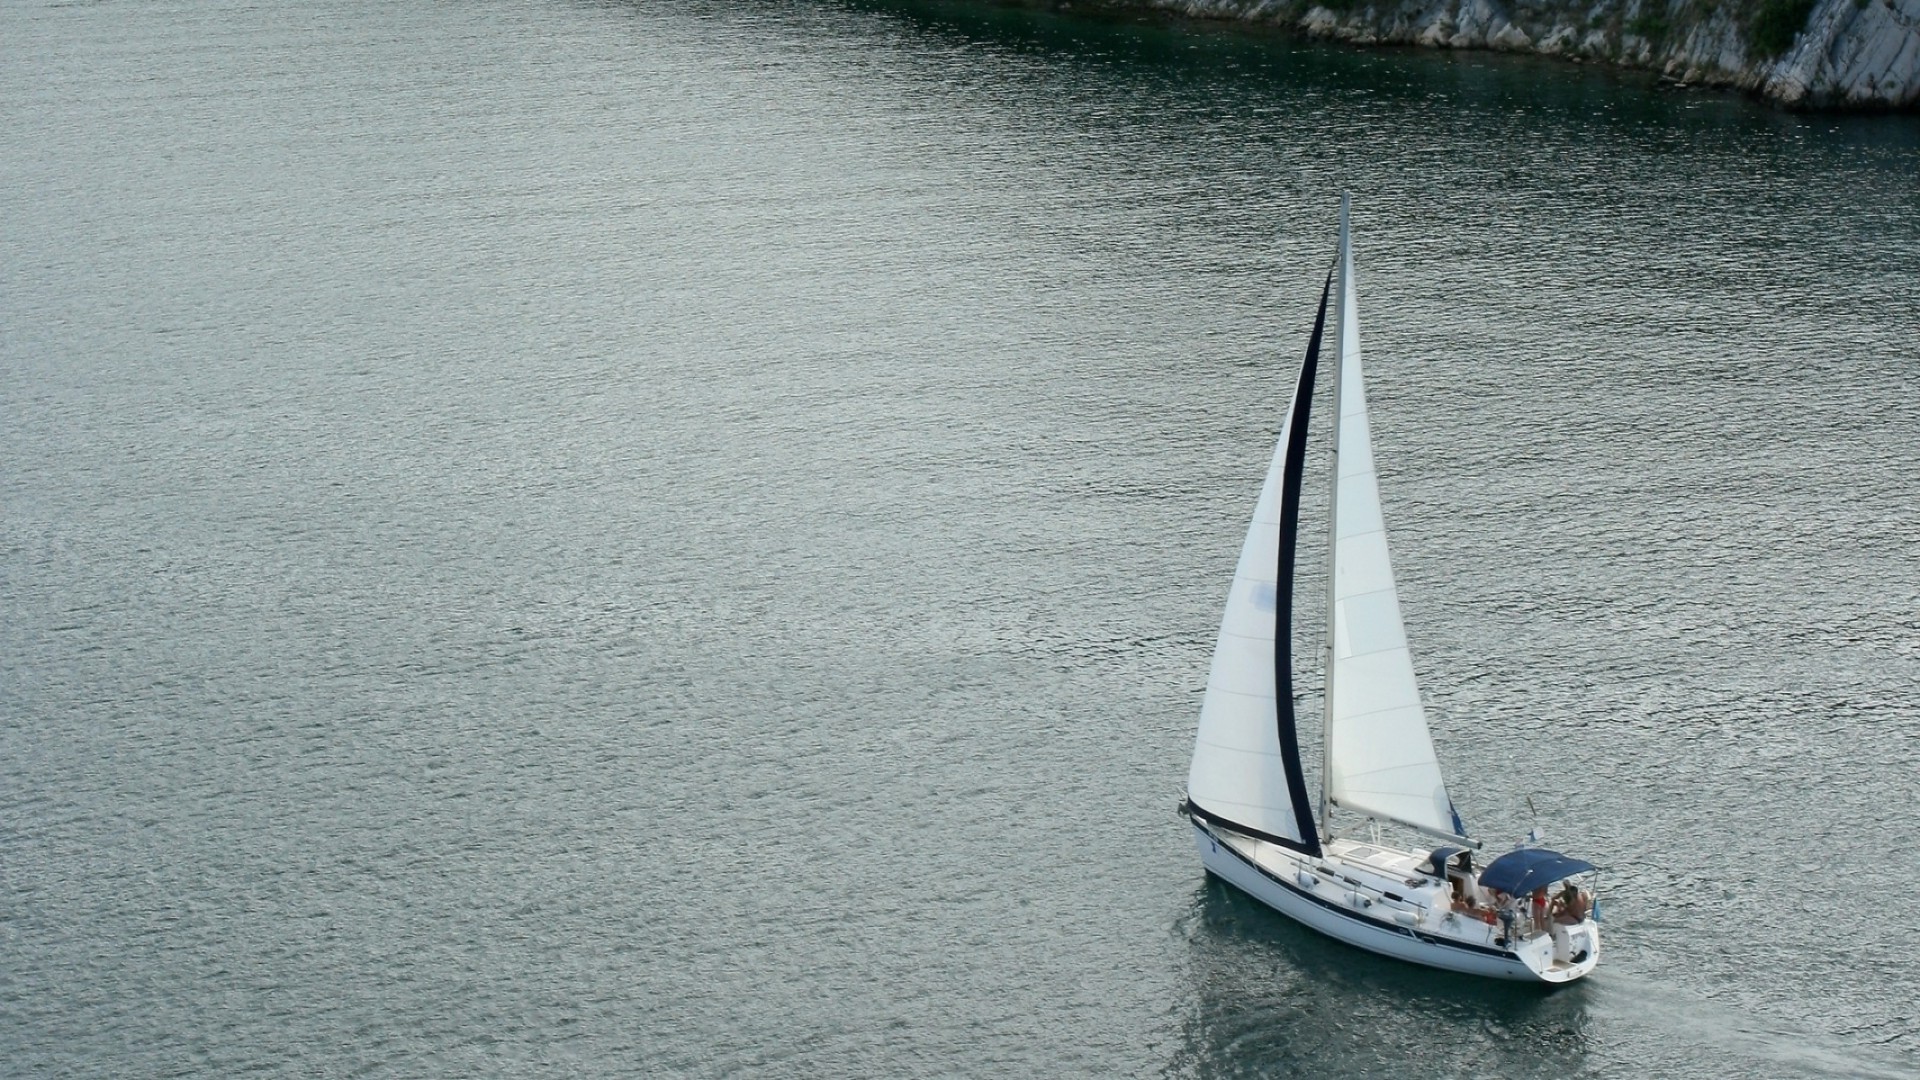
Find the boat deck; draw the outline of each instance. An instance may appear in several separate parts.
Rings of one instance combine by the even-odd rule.
[[[1498,914],[1484,903],[1467,904],[1455,898],[1457,885],[1478,892],[1477,875],[1440,877],[1428,871],[1430,854],[1350,839],[1328,839],[1317,857],[1195,819],[1193,823],[1203,859],[1210,870],[1286,914],[1330,936],[1382,954],[1442,968],[1504,978],[1564,983],[1584,977],[1598,962],[1599,934],[1591,918],[1576,923],[1535,921],[1511,903]]]
[[[1402,879],[1410,886],[1424,881],[1438,884],[1437,879],[1419,869],[1425,862],[1425,854],[1407,852],[1353,840],[1334,839],[1328,842],[1324,850],[1328,857],[1350,865]]]
[[[1507,955],[1539,971],[1549,982],[1576,978],[1592,967],[1582,943],[1596,940],[1589,923],[1577,924],[1534,919],[1525,904],[1512,909],[1511,934],[1477,884],[1467,886],[1477,894],[1471,908],[1456,901],[1451,883],[1426,871],[1427,854],[1351,839],[1329,839],[1319,859],[1306,856],[1257,840],[1235,837],[1235,846],[1274,876],[1327,905],[1342,907],[1358,917],[1436,943],[1446,942],[1496,955]]]

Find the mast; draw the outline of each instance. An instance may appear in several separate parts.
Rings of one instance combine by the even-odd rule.
[[[1393,575],[1373,454],[1361,359],[1348,200],[1343,192],[1341,208],[1333,436],[1329,506],[1330,538],[1322,809],[1322,828],[1330,834],[1330,812],[1337,807],[1444,839],[1479,846],[1465,834],[1447,792],[1419,691]]]
[[[1335,526],[1339,483],[1339,440],[1342,406],[1342,390],[1347,344],[1347,302],[1350,265],[1348,194],[1343,190],[1341,197],[1337,254],[1335,308],[1334,380],[1330,401],[1332,421],[1330,436],[1329,496],[1327,513],[1328,555],[1326,625],[1324,639],[1323,750],[1321,766],[1322,787],[1319,822],[1322,833],[1331,836],[1331,748],[1335,666],[1335,573],[1338,538]]]

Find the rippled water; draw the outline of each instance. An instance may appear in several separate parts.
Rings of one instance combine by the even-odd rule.
[[[333,0],[294,8],[180,0],[166,5],[13,3],[0,16],[0,1017],[3,1071],[34,1075],[622,1073],[1434,1076],[1911,1075],[1920,1065],[1920,978],[1910,958],[1919,705],[1920,125],[1780,114],[1714,95],[1659,95],[1635,78],[1486,57],[1326,50],[1254,35],[957,4],[508,0],[414,6]],[[1339,185],[1353,190],[1378,451],[1415,650],[1456,800],[1478,832],[1504,842],[1532,824],[1603,865],[1609,954],[1592,982],[1551,995],[1424,972],[1326,943],[1203,877],[1174,813],[1222,596],[1325,265]]]

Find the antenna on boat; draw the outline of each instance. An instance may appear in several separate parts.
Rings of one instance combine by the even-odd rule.
[[[1526,839],[1527,844],[1540,845],[1544,839],[1538,826],[1538,815],[1532,797],[1527,793],[1524,797],[1529,809],[1531,826]]]

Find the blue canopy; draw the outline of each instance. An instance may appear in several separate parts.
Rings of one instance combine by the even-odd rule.
[[[1596,870],[1593,864],[1542,848],[1522,848],[1503,854],[1485,866],[1479,876],[1480,886],[1514,895],[1524,895],[1576,874]]]

